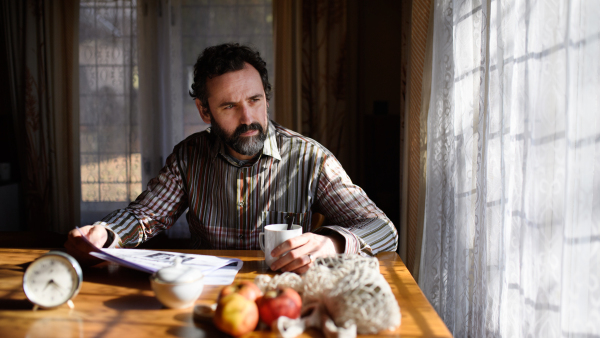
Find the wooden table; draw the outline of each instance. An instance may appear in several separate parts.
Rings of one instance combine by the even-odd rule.
[[[28,263],[47,252],[47,249],[0,249],[0,336],[5,337],[172,337],[225,337],[211,324],[198,323],[193,320],[192,308],[176,310],[163,308],[151,290],[148,274],[109,263],[104,263],[83,269],[84,283],[78,295],[74,298],[75,308],[71,310],[65,305],[49,310],[32,311],[32,305],[26,298],[22,288],[22,277]],[[385,253],[378,255],[381,267],[381,272],[389,283],[401,308],[402,324],[395,332],[381,332],[377,337],[451,337],[449,331],[424,296],[398,255],[394,253]],[[272,274],[267,268],[262,251],[245,251],[177,250],[181,252],[240,258],[245,262],[236,279],[240,280],[253,280],[259,274]],[[211,304],[216,300],[220,286],[206,286],[197,304]],[[276,336],[269,331],[256,331],[246,335],[250,337]],[[305,331],[302,337],[323,337],[318,330]]]

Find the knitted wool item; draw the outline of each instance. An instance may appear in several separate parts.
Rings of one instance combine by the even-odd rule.
[[[373,334],[386,329],[394,329],[400,325],[400,309],[389,285],[379,271],[378,259],[356,255],[339,255],[334,257],[317,258],[311,268],[301,277],[292,273],[284,273],[273,278],[262,274],[256,278],[255,282],[263,292],[281,287],[290,287],[302,294],[303,304],[303,315],[301,319],[296,321],[283,319],[277,323],[281,335],[288,337],[292,337],[302,332],[304,328],[317,326],[323,330],[326,336],[349,337],[355,336],[357,331],[360,334]],[[282,331],[290,331],[287,336]],[[324,316],[328,318],[313,318]]]

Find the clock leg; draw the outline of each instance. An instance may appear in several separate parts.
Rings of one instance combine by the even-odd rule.
[[[72,309],[74,308],[74,302],[73,304],[72,300],[68,300],[67,303],[67,304],[71,310]]]

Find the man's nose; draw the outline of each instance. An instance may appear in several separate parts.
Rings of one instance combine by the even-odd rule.
[[[238,121],[242,124],[251,124],[252,122],[251,111],[248,105],[247,104],[244,104],[240,105],[240,121]]]

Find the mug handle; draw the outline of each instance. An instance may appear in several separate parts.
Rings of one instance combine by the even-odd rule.
[[[263,244],[264,240],[264,232],[260,232],[262,233],[259,233],[259,237],[258,240],[260,247],[263,252],[265,252],[264,243]]]

